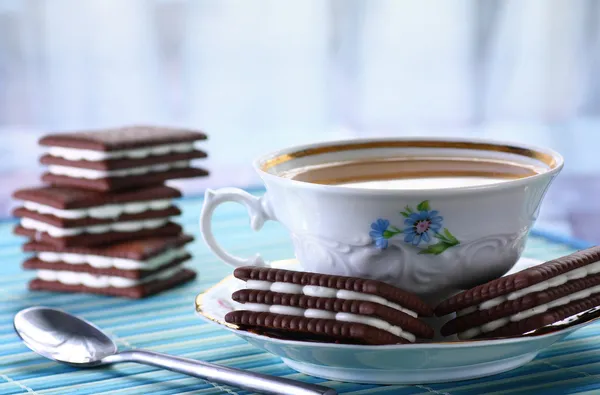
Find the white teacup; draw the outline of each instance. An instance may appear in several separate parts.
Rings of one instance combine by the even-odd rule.
[[[290,232],[297,259],[306,271],[378,279],[415,293],[433,303],[458,291],[503,275],[520,259],[529,230],[537,218],[541,202],[551,182],[563,167],[563,157],[551,150],[479,140],[407,139],[370,139],[318,144],[285,149],[259,158],[253,164],[266,185],[266,195],[257,198],[240,189],[228,188],[207,191],[201,217],[202,234],[210,249],[223,261],[234,266],[266,264],[259,255],[249,258],[235,257],[224,251],[216,242],[211,231],[211,215],[220,203],[231,201],[242,203],[248,208],[253,230],[259,230],[266,220],[280,221]]]

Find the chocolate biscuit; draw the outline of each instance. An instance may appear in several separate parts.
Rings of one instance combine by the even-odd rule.
[[[586,266],[600,261],[600,246],[590,248],[532,267],[510,275],[499,278],[460,293],[449,298],[438,305],[435,310],[436,316],[441,316],[470,307],[478,305],[488,300],[507,295],[545,281],[560,275]]]
[[[248,266],[235,269],[234,276],[244,281],[251,280],[288,283],[300,285],[309,285],[363,293],[381,297],[406,308],[414,311],[421,316],[432,316],[432,308],[415,295],[383,282],[375,280],[350,277],[306,272],[292,271],[287,270],[263,267]]]
[[[72,236],[56,237],[52,237],[47,233],[25,228],[21,226],[17,226],[14,230],[15,234],[28,237],[35,241],[53,245],[59,248],[100,246],[123,241],[130,240],[141,239],[147,237],[152,237],[163,236],[168,237],[180,235],[182,229],[179,225],[169,222],[164,225],[157,228],[128,232],[121,232],[111,231],[106,233],[96,234],[80,234]]]
[[[98,276],[102,275],[107,276],[120,277],[132,279],[143,279],[182,264],[192,258],[190,254],[186,255],[172,260],[165,264],[153,270],[143,270],[139,269],[129,270],[120,269],[112,267],[106,268],[99,268],[86,264],[74,264],[66,263],[61,261],[57,262],[46,262],[34,257],[25,261],[22,266],[24,270],[38,270],[67,271],[81,273],[87,273]]]
[[[359,344],[380,345],[409,343],[408,340],[372,326],[356,323],[343,322],[334,320],[284,315],[262,312],[240,311],[229,312],[225,317],[226,322],[239,326],[240,328],[260,332],[274,332],[286,338],[288,336],[297,337],[301,335],[302,340],[334,342],[349,344]]]
[[[103,193],[82,189],[78,189],[54,186],[49,186],[21,189],[13,193],[13,198],[32,202],[62,210],[66,210],[86,208],[109,205],[122,205],[126,203],[173,199],[181,197],[181,193],[176,189],[169,187],[160,185],[147,188],[121,192]]]
[[[152,165],[159,163],[169,163],[181,161],[188,161],[196,159],[206,158],[208,154],[199,150],[195,150],[188,152],[163,155],[160,156],[160,162],[156,156],[152,156],[136,159],[114,159],[98,161],[79,160],[75,161],[53,156],[48,154],[44,155],[40,158],[40,163],[44,165],[56,165],[99,170],[115,170],[140,167]]]
[[[62,175],[52,174],[48,172],[42,175],[42,181],[49,184],[57,186],[81,188],[102,192],[119,191],[136,188],[156,185],[172,179],[182,179],[199,177],[203,177],[209,174],[206,170],[197,168],[188,167],[186,168],[176,169],[139,175],[119,177],[92,179],[79,178]]]
[[[585,299],[574,301],[568,304],[551,309],[543,313],[518,321],[509,323],[497,329],[478,336],[488,338],[508,337],[527,333],[535,330],[539,328],[543,328],[562,321],[569,318],[591,310],[600,305],[600,295],[596,295]]]
[[[420,338],[433,338],[434,334],[434,330],[422,321],[408,314],[380,304],[362,300],[353,300],[334,298],[313,297],[305,295],[279,293],[275,292],[248,289],[243,289],[233,293],[231,298],[235,301],[242,304],[246,303],[287,306],[305,309],[311,309],[352,314],[375,318],[383,320],[395,326],[398,326],[410,333],[414,334]]]
[[[174,288],[192,280],[196,277],[196,273],[189,269],[182,269],[167,279],[160,279],[137,285],[130,287],[118,288],[120,287],[109,287],[101,288],[89,287],[82,285],[72,285],[66,284],[56,281],[45,281],[37,278],[30,281],[29,285],[29,289],[33,291],[65,292],[74,293],[85,293],[138,299],[146,297]]]
[[[31,241],[23,245],[24,252],[32,252],[37,254],[44,253],[64,254],[85,255],[143,261],[154,258],[168,250],[180,248],[194,240],[192,236],[186,235],[179,235],[168,237],[151,237],[138,240],[131,240],[104,246],[88,247],[69,247],[61,248],[54,245],[41,243],[36,241]]]
[[[208,137],[202,132],[179,128],[155,127],[138,125],[110,129],[81,131],[51,134],[41,138],[39,144],[43,146],[53,146],[91,150],[112,151],[139,148],[160,145],[178,143],[192,142],[200,140],[204,140]]]
[[[93,218],[89,217],[73,219],[63,218],[47,214],[43,214],[20,207],[13,210],[13,216],[20,218],[28,218],[49,224],[53,226],[66,229],[71,228],[87,227],[96,225],[109,224],[117,222],[127,222],[169,217],[178,216],[182,213],[176,206],[172,206],[161,210],[147,210],[140,213],[130,214],[122,214],[113,218]]]

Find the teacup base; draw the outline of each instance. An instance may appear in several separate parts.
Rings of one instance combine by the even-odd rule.
[[[428,304],[434,306],[449,297],[463,290],[499,277],[511,270],[520,257],[526,243],[526,234],[499,234],[481,238],[475,241],[459,244],[438,255],[422,253],[422,249],[403,243],[389,243],[385,249],[378,248],[367,240],[360,243],[348,244],[332,241],[325,242],[322,238],[306,235],[291,234],[297,260],[303,271],[372,279],[382,281],[417,295]]]

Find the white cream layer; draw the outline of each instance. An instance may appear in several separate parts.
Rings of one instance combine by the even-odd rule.
[[[29,218],[21,218],[21,224],[24,228],[47,233],[53,237],[60,237],[73,236],[85,233],[96,234],[108,233],[112,231],[121,232],[134,232],[145,229],[154,229],[163,226],[169,222],[169,218],[163,218],[133,221],[116,222],[108,224],[104,224],[72,228],[61,228],[50,225],[46,223]]]
[[[69,253],[51,252],[39,252],[36,257],[41,261],[50,263],[59,262],[75,265],[87,264],[98,269],[114,268],[124,270],[153,270],[168,263],[188,255],[188,251],[183,247],[168,250],[154,257],[147,260],[138,260],[110,257],[94,255]]]
[[[402,328],[393,325],[381,319],[354,314],[341,312],[334,312],[316,309],[304,309],[296,307],[277,305],[273,305],[250,303],[244,303],[242,309],[258,312],[268,312],[276,314],[300,316],[311,318],[329,319],[344,322],[359,323],[377,328],[388,332],[396,336],[401,337],[411,342],[415,342],[416,338],[412,333],[403,331]]]
[[[169,278],[175,275],[182,269],[182,265],[177,266],[142,279],[133,279],[115,276],[95,275],[88,273],[65,271],[37,270],[37,278],[46,281],[58,282],[69,285],[83,285],[88,287],[97,288],[115,287],[116,288],[127,288],[146,283],[155,280],[161,280]]]
[[[504,317],[490,322],[478,327],[472,328],[458,334],[459,339],[470,339],[482,333],[487,333],[502,327],[512,322],[516,322],[530,317],[539,314],[543,313],[550,309],[565,305],[571,302],[589,297],[594,294],[600,293],[600,285],[591,287],[575,293],[568,295],[545,304],[540,305],[525,311],[517,313],[508,317]]]
[[[117,170],[98,170],[81,168],[69,166],[55,165],[48,165],[48,171],[52,174],[73,177],[73,178],[98,179],[112,177],[123,177],[137,175],[143,175],[148,173],[168,171],[173,169],[190,167],[190,160],[184,160],[182,161],[178,161],[147,166],[135,167]]]
[[[485,310],[496,306],[510,300],[515,300],[532,293],[539,292],[562,285],[569,281],[584,278],[589,275],[600,273],[600,261],[598,261],[562,274],[525,288],[513,292],[508,294],[497,297],[481,303],[477,306],[472,306],[461,310],[456,313],[460,316],[471,313],[477,310]]]
[[[184,153],[193,151],[195,148],[194,143],[178,143],[174,144],[167,144],[150,147],[115,151],[99,151],[93,150],[62,147],[50,147],[47,152],[52,156],[74,161],[84,160],[91,161],[99,161],[111,159],[123,159],[121,158],[136,159],[145,158],[151,156],[165,155],[175,153]]]
[[[47,214],[66,219],[77,219],[90,217],[93,218],[115,218],[123,214],[136,214],[151,210],[163,210],[169,208],[172,204],[172,199],[164,199],[162,200],[155,200],[139,202],[133,202],[118,204],[109,204],[78,209],[70,209],[64,210],[30,201],[24,201],[24,207],[29,210],[42,214]]]
[[[339,289],[309,285],[303,286],[301,285],[283,282],[275,282],[252,280],[246,281],[246,288],[251,289],[269,291],[292,294],[303,294],[308,296],[352,300],[368,301],[384,305],[393,309],[401,311],[414,317],[417,317],[417,313],[387,300],[380,296]]]

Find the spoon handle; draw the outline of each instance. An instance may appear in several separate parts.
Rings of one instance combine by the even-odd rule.
[[[252,391],[256,391],[261,393],[277,395],[281,394],[292,395],[337,395],[336,391],[328,387],[257,373],[196,360],[163,354],[150,351],[139,350],[123,351],[106,362],[136,362],[162,368],[217,383],[233,386]]]

